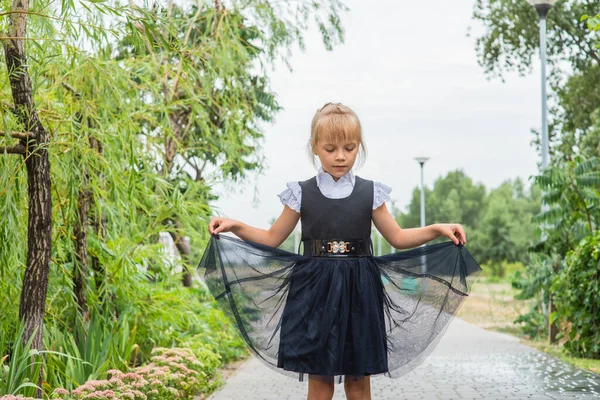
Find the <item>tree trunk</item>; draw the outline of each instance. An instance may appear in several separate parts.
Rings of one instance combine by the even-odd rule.
[[[170,234],[176,246],[181,257],[184,270],[183,283],[185,287],[192,287],[192,276],[189,271],[188,267],[190,264],[190,245],[188,240],[184,237],[175,232],[170,231]],[[179,231],[183,225],[178,221],[174,221],[175,226]]]
[[[549,328],[548,332],[549,336],[549,342],[552,344],[557,343],[557,335],[559,331],[557,324],[554,322],[549,324]],[[554,302],[552,292],[548,292],[549,297],[548,310],[548,320],[550,320],[552,313],[556,311],[556,306]],[[560,263],[558,261],[552,265],[555,276],[558,272]]]
[[[74,291],[80,313],[83,321],[87,321],[89,316],[89,311],[87,305],[88,275],[88,244],[87,240],[88,224],[88,218],[90,195],[90,191],[88,188],[89,177],[87,171],[83,171],[83,181],[78,193],[78,218],[74,228],[75,261],[73,271],[73,281]]]
[[[78,200],[77,204],[78,216],[74,228],[74,235],[75,261],[73,265],[73,289],[80,314],[84,323],[88,320],[89,312],[87,305],[88,275],[88,221],[89,205],[91,194],[89,187],[89,175],[87,169],[81,162],[81,158],[78,155],[76,159],[77,167],[81,172],[82,180],[78,192]],[[81,95],[68,85],[62,84],[74,95],[76,99],[80,99]],[[82,114],[78,111],[75,116],[76,121],[82,126]],[[80,340],[77,336],[76,341]]]
[[[94,273],[94,281],[99,298],[100,304],[104,303],[104,294],[102,291],[105,274],[105,270],[98,257],[92,254],[91,257],[91,266]],[[92,211],[90,216],[90,220],[99,241],[103,241],[106,236],[106,227],[107,219],[106,214],[103,209],[99,213]],[[103,154],[103,144],[94,137],[90,137],[90,147],[96,150],[101,157]],[[104,177],[102,172],[98,171],[99,181],[103,183]],[[96,200],[102,204],[102,199]]]
[[[189,115],[189,110],[184,110],[169,114],[170,124],[173,131],[173,137],[167,136],[165,142],[165,164],[162,171],[166,179],[168,179],[173,167],[174,159],[177,153],[177,140],[182,139],[182,128]],[[184,270],[182,280],[184,287],[192,287],[192,276],[189,271],[190,249],[189,241],[175,232],[169,232],[180,254]],[[172,224],[179,230],[182,224],[178,221],[172,221]]]
[[[32,348],[42,350],[43,346],[43,328],[51,249],[52,227],[52,213],[50,165],[47,149],[49,136],[39,120],[33,102],[31,82],[28,72],[24,38],[26,37],[28,0],[13,0],[12,11],[10,17],[8,38],[4,42],[5,57],[14,105],[14,111],[25,132],[31,132],[31,137],[20,138],[20,143],[25,149],[25,161],[28,183],[28,243],[26,267],[20,301],[19,317],[24,323],[24,343],[33,336]],[[36,395],[41,398],[41,392],[38,388]],[[41,387],[41,374],[39,383]]]
[[[557,343],[557,338],[556,338],[559,331],[556,322],[554,322],[549,324],[549,342],[552,344]],[[553,300],[553,296],[550,292],[549,299],[549,312],[548,314],[550,319],[551,314],[556,311],[556,307],[554,302]]]

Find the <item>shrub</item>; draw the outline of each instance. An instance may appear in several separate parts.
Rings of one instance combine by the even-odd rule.
[[[559,274],[554,277],[551,288],[555,297],[556,311],[550,315],[551,321],[558,320],[571,323],[571,328],[566,338],[565,347],[574,356],[598,359],[600,358],[600,241],[600,232],[595,233],[583,239],[575,249],[568,252],[565,258],[566,268],[561,268]],[[563,337],[564,332],[558,334]]]
[[[109,369],[106,380],[91,380],[71,391],[61,388],[55,389],[51,396],[52,399],[80,400],[85,399],[108,399],[153,400],[179,398],[186,399],[190,398],[197,393],[209,393],[221,382],[213,380],[217,369],[220,364],[220,357],[208,349],[197,350],[201,356],[200,360],[192,349],[178,348],[155,348],[152,352],[151,363],[136,368],[127,373],[116,369]]]

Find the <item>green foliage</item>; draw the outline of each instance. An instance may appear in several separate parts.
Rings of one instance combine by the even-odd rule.
[[[514,323],[519,325],[523,334],[529,339],[538,339],[544,337],[548,329],[547,326],[547,321],[540,309],[540,304],[536,303],[528,312],[519,316],[515,319]]]
[[[576,316],[568,314],[576,309],[570,305],[576,303],[575,298],[565,296],[565,288],[559,286],[568,284],[562,281],[567,277],[569,267],[565,267],[567,254],[580,254],[577,250],[582,241],[587,241],[597,229],[600,218],[600,193],[598,189],[600,182],[600,159],[594,158],[586,159],[578,155],[574,161],[558,166],[550,166],[541,174],[535,177],[535,181],[544,191],[544,201],[548,204],[549,209],[534,216],[533,221],[545,228],[547,239],[531,247],[532,252],[530,261],[526,266],[525,273],[516,275],[512,285],[522,291],[517,298],[527,299],[537,297],[543,291],[546,296],[538,298],[548,304],[550,292],[554,294],[554,301],[557,308],[563,310],[559,314],[565,321]],[[581,295],[580,301],[589,301],[588,294],[577,290],[574,295]],[[544,315],[527,320],[537,322]],[[578,260],[586,265],[586,257]],[[531,313],[542,308],[538,305]],[[530,329],[537,329],[537,325],[532,325]],[[549,316],[554,320],[558,315]],[[580,327],[575,327],[576,332]]]
[[[470,178],[461,170],[449,172],[446,177],[436,179],[431,190],[425,188],[426,210],[427,224],[442,222],[459,222],[474,229],[478,226],[481,214],[484,208],[486,195],[486,190],[483,184],[474,184]],[[413,189],[413,194],[406,213],[396,214],[401,227],[413,227],[420,226],[420,188]]]
[[[594,18],[582,19],[582,15],[596,15],[600,7],[600,1],[571,0],[558,2],[549,12],[547,18],[547,48],[551,87],[555,102],[550,102],[549,129],[551,158],[569,160],[576,152],[586,157],[598,156],[600,147],[599,113],[600,97],[597,84],[600,59],[595,46],[590,44],[597,42],[596,23]],[[523,75],[531,73],[533,58],[538,55],[539,42],[538,19],[535,9],[525,1],[501,0],[477,0],[473,13],[473,19],[484,26],[483,34],[476,39],[476,49],[480,64],[490,76],[503,78],[507,72],[515,71]],[[538,133],[534,131],[535,137],[533,141],[539,150],[541,141]]]
[[[595,32],[599,30],[600,30],[600,14],[598,14],[594,16],[590,16],[586,14],[585,14],[581,16],[581,21],[586,21],[587,26],[590,30]]]
[[[548,226],[548,239],[543,243],[538,244],[537,249],[544,249],[547,255],[553,252],[564,255],[570,250],[583,238],[593,232],[600,218],[600,194],[598,190],[600,183],[600,159],[595,157],[587,159],[581,156],[576,156],[573,160],[560,165],[547,167],[542,173],[534,178],[536,184],[540,186],[545,193],[541,200],[548,205],[549,209],[533,217],[533,221]]]
[[[531,247],[531,259],[526,265],[525,271],[514,276],[513,286],[521,290],[519,297],[524,299],[535,298],[547,305],[552,292],[557,312],[545,317],[539,303],[520,320],[534,337],[540,330],[540,320],[562,322],[561,329],[572,329],[566,345],[576,354],[593,354],[594,337],[579,326],[566,327],[565,323],[569,318],[584,319],[583,314],[575,316],[578,302],[590,301],[587,293],[571,290],[572,297],[565,294],[567,254],[585,254],[576,252],[582,241],[589,241],[591,236],[597,229],[600,216],[600,181],[598,156],[600,152],[600,57],[597,52],[600,1],[574,1],[558,1],[547,15],[547,45],[550,80],[555,101],[550,107],[550,144],[551,166],[535,178],[535,184],[544,191],[544,200],[549,206],[548,210],[537,215],[532,220],[536,227],[547,234],[547,238]],[[524,1],[498,0],[478,0],[473,13],[474,19],[482,23],[486,29],[476,42],[479,61],[489,75],[502,77],[505,72],[514,71],[524,74],[531,71],[532,58],[537,52],[539,44],[538,19],[533,8]],[[574,276],[594,272],[589,265]],[[571,262],[587,264],[590,256]],[[535,143],[539,146],[539,135],[536,134]]]
[[[512,286],[521,291],[514,298],[524,300],[533,298],[539,295],[543,289],[548,288],[551,282],[554,266],[559,262],[559,258],[555,254],[551,257],[542,253],[531,252],[530,254],[529,261],[525,266],[524,271],[517,271],[512,280]],[[543,301],[548,301],[547,296]]]
[[[480,63],[489,75],[502,77],[505,72],[516,71],[522,74],[530,72],[533,57],[537,55],[539,40],[538,16],[535,9],[526,1],[501,0],[477,0],[473,12],[473,18],[485,27],[484,34],[476,39],[476,50]],[[594,39],[594,33],[588,30],[580,16],[594,14],[600,9],[600,1],[569,0],[571,1],[560,1],[552,7],[547,16],[547,49],[549,61],[552,67],[551,72],[557,77],[567,73],[554,64],[560,60],[567,60],[575,70],[582,70],[591,64],[594,54],[587,45]]]
[[[440,223],[461,223],[466,230],[469,249],[477,260],[481,263],[489,264],[495,275],[501,278],[504,274],[504,264],[514,262],[527,262],[526,250],[531,244],[535,234],[533,225],[530,221],[533,215],[539,210],[540,199],[539,188],[532,186],[526,194],[522,180],[507,181],[488,193],[482,184],[475,184],[461,171],[454,171],[435,181],[432,189],[425,189],[427,224]],[[420,226],[420,189],[415,188],[407,213],[395,213],[400,226],[406,228]],[[439,240],[448,240],[442,236]]]
[[[104,399],[114,398],[154,400],[175,398],[192,399],[197,392],[207,394],[213,391],[220,382],[215,376],[216,369],[220,361],[218,356],[206,349],[202,352],[197,352],[184,348],[154,348],[152,352],[151,363],[126,372],[114,369],[108,371],[107,379],[97,379],[88,381],[75,389],[69,390],[58,388],[53,391],[51,398],[59,398],[71,400],[76,400],[93,398]]]
[[[288,60],[294,45],[304,46],[303,33],[311,22],[318,26],[326,49],[344,40],[339,14],[346,9],[338,0],[299,2],[241,1],[196,5],[139,7],[110,1],[54,2],[44,0],[30,3],[27,30],[27,63],[33,89],[36,112],[50,136],[49,151],[53,209],[52,248],[45,323],[44,346],[66,353],[49,352],[45,362],[46,392],[57,385],[69,388],[102,375],[110,368],[125,370],[149,359],[151,349],[187,343],[201,357],[210,375],[217,358],[224,363],[247,355],[243,342],[203,287],[181,288],[182,271],[193,271],[193,260],[199,260],[208,236],[205,221],[213,214],[208,202],[216,197],[211,187],[215,181],[244,179],[248,171],[261,170],[261,124],[272,121],[280,107],[269,83],[269,68],[277,59]],[[17,332],[20,289],[27,255],[27,172],[20,156],[2,154],[0,164],[0,296],[4,309],[0,316],[0,337],[9,337]],[[89,211],[81,224],[87,228],[87,270],[85,276],[86,316],[77,302],[73,278],[79,255],[74,241],[81,218],[81,198],[89,195]],[[158,238],[166,233],[186,240],[190,253],[171,258]],[[1,131],[25,132],[7,100],[0,102]],[[25,379],[18,365],[12,366],[6,381],[14,391]],[[0,74],[0,98],[12,99],[7,74]],[[0,136],[0,147],[14,145],[10,134]],[[12,345],[0,339],[0,354],[9,353]],[[7,29],[8,17],[0,18],[0,34]]]
[[[23,335],[24,325],[20,324],[13,340],[8,346],[10,353],[5,355],[0,350],[0,389],[0,393],[5,394],[32,396],[35,394],[42,364],[41,353],[37,350],[31,348],[31,344],[33,340],[33,336],[23,344]],[[6,336],[0,330],[0,344],[6,346],[8,341]]]
[[[49,328],[45,336],[46,348],[59,350],[60,354],[49,354],[45,362],[45,379],[48,389],[55,387],[61,387],[71,389],[78,386],[91,379],[97,379],[105,374],[110,367],[114,368],[125,369],[129,366],[132,355],[139,348],[135,341],[135,330],[131,331],[126,314],[122,315],[120,319],[112,323],[100,315],[97,310],[93,310],[89,322],[84,330],[79,322],[71,333],[68,329],[58,329],[55,325]]]
[[[575,356],[600,359],[600,304],[598,300],[600,296],[600,232],[596,231],[595,233],[582,239],[578,246],[568,252],[565,259],[565,268],[561,268],[558,274],[553,277],[551,289],[555,295],[557,307],[555,315],[550,315],[553,320],[562,321],[570,325],[566,337],[565,348]]]
[[[535,233],[531,221],[535,208],[539,206],[537,188],[533,187],[529,195],[524,194],[521,180],[513,182],[506,182],[490,192],[485,210],[479,223],[480,228],[475,230],[472,241],[474,250],[484,262],[489,263],[495,275],[504,277],[504,264],[519,261],[525,263],[527,259],[527,250]]]

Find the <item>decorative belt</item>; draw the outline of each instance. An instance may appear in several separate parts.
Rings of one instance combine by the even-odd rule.
[[[304,255],[313,256],[331,256],[335,257],[346,256],[365,256],[372,255],[372,251],[369,246],[370,240],[366,241],[362,239],[345,240],[335,239],[330,240],[324,239],[319,239],[315,240],[304,240]]]

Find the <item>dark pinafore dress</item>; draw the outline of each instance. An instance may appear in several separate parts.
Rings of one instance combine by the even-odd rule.
[[[266,366],[282,374],[304,381],[307,373],[312,378],[336,383],[381,375],[396,379],[415,368],[433,350],[466,297],[481,269],[464,246],[448,241],[428,245],[379,257],[372,256],[371,229],[374,182],[356,176],[353,191],[346,198],[330,199],[321,194],[314,177],[299,183],[302,189],[301,218],[303,251],[301,255],[224,235],[211,238],[199,266],[204,272],[204,280],[220,307],[236,326],[251,351]]]

